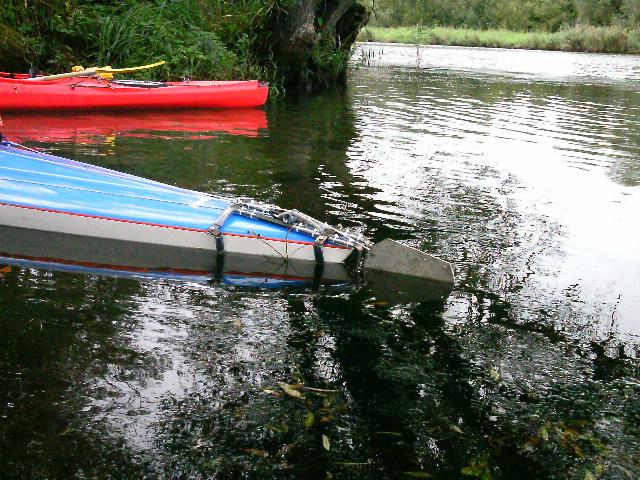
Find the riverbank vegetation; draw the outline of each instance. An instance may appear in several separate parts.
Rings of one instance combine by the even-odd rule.
[[[582,26],[564,29],[557,32],[520,32],[501,29],[481,30],[447,27],[366,27],[358,39],[362,41],[370,41],[432,45],[512,48],[601,53],[640,53],[640,31],[630,31],[620,27],[610,26],[604,27]]]
[[[24,71],[31,68],[50,73],[68,72],[73,65],[110,65],[115,67],[143,65],[163,58],[168,63],[161,69],[145,73],[147,77],[171,79],[189,78],[226,79],[258,78],[270,81],[274,86],[307,87],[324,86],[344,78],[350,49],[360,29],[368,20],[368,10],[353,0],[245,0],[241,2],[229,0],[115,0],[100,2],[85,0],[36,0],[29,2],[11,0],[4,3],[0,13],[0,71]]]
[[[576,51],[605,53],[640,53],[640,0],[470,0],[466,1],[378,0],[372,6],[373,12],[371,24],[361,32],[359,40],[406,43],[514,48]]]

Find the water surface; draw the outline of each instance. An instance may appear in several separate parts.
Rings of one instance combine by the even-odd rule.
[[[310,291],[237,288],[203,283],[96,275],[12,266],[0,268],[0,386],[0,466],[9,478],[149,478],[330,478],[471,478],[489,474],[494,478],[629,478],[640,476],[640,390],[638,360],[640,353],[640,162],[638,57],[454,48],[366,45],[355,57],[347,88],[305,98],[285,98],[266,107],[266,125],[235,127],[239,119],[219,117],[209,129],[155,125],[62,135],[63,118],[45,141],[38,141],[24,128],[21,141],[62,155],[197,190],[246,196],[295,208],[332,223],[362,229],[376,241],[389,236],[441,256],[455,265],[456,285],[448,300],[390,305],[364,289]],[[3,116],[6,129],[12,128],[10,115]]]

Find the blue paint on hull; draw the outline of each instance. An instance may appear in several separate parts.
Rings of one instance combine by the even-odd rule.
[[[51,155],[27,150],[2,142],[0,146],[0,204],[85,216],[190,230],[206,231],[233,201],[111,170]],[[289,230],[285,227],[265,221],[232,214],[226,221],[221,229],[224,234],[258,236],[295,242],[311,243],[314,239],[309,235]]]

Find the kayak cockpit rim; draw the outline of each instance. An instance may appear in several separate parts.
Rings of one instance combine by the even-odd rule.
[[[371,242],[360,234],[355,235],[340,230],[294,209],[284,209],[276,206],[251,202],[241,202],[232,204],[226,208],[207,232],[214,236],[218,255],[224,253],[224,235],[222,228],[229,217],[233,214],[265,221],[288,228],[289,230],[309,235],[314,239],[313,245],[315,262],[319,264],[324,264],[324,258],[322,247],[326,245],[336,246],[355,250],[359,252],[359,257],[371,247]]]

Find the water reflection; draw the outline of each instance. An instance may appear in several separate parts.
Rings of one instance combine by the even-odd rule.
[[[330,222],[362,227],[377,240],[389,235],[453,261],[458,281],[448,301],[390,305],[366,291],[222,288],[202,283],[43,270],[17,265],[0,269],[1,336],[0,344],[0,466],[7,477],[235,478],[240,477],[333,478],[488,478],[543,478],[638,478],[640,398],[637,309],[639,260],[637,222],[638,97],[632,82],[593,81],[587,86],[571,78],[558,82],[543,75],[528,84],[511,75],[412,67],[355,68],[347,90],[305,99],[290,99],[268,107],[269,129],[256,138],[223,134],[214,141],[120,137],[112,144],[42,144],[70,157],[194,189],[243,195],[300,209]],[[607,56],[591,69],[607,70]]]
[[[537,82],[578,82],[588,84],[618,84],[624,88],[631,87],[640,81],[640,74],[637,69],[638,55],[572,53],[551,51],[487,48],[467,48],[463,47],[386,44],[373,42],[361,44],[354,57],[356,61],[386,67],[411,67],[445,72],[462,71],[472,75],[481,75],[487,77],[505,77],[511,80],[522,80]]]
[[[268,127],[266,113],[261,109],[239,109],[179,111],[141,111],[132,116],[130,112],[112,112],[90,113],[75,112],[57,113],[12,113],[3,115],[4,119],[3,132],[6,137],[17,143],[32,142],[44,143],[59,142],[67,142],[87,144],[108,143],[118,137],[124,137],[209,140],[225,134],[255,137]]]
[[[635,91],[601,85],[530,83],[511,82],[486,76],[476,77],[454,72],[445,75],[426,70],[409,70],[400,76],[394,69],[377,69],[372,76],[369,70],[357,70],[353,76],[355,106],[364,113],[357,118],[361,140],[350,151],[350,166],[354,174],[364,176],[367,184],[380,190],[374,197],[380,201],[374,214],[393,223],[395,228],[412,231],[425,225],[418,238],[434,236],[429,221],[436,223],[444,241],[433,248],[459,267],[458,275],[491,283],[483,287],[523,302],[518,314],[526,318],[549,317],[584,330],[590,318],[591,331],[638,333],[636,300],[639,296],[640,260],[636,246],[640,241],[640,226],[632,220],[640,209],[634,173],[640,153],[635,131],[638,118],[635,106],[640,98]],[[579,305],[580,325],[568,320],[576,314],[568,305],[586,302],[590,306]],[[571,298],[577,287],[579,296]]]

